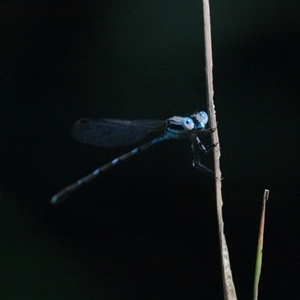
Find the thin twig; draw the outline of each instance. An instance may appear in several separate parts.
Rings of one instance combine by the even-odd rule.
[[[234,283],[232,278],[232,274],[230,266],[229,254],[224,233],[224,224],[222,214],[222,207],[223,203],[222,199],[221,184],[220,157],[220,146],[217,127],[215,108],[213,98],[214,91],[213,90],[213,67],[212,50],[210,16],[209,0],[203,0],[204,27],[205,45],[206,71],[207,102],[210,119],[210,127],[215,129],[212,134],[212,142],[217,145],[214,149],[214,162],[215,178],[216,200],[219,232],[220,250],[221,254],[223,286],[224,291],[224,299],[229,300],[237,299]]]
[[[263,201],[262,208],[260,224],[259,231],[258,244],[257,248],[256,263],[255,269],[254,286],[253,299],[256,300],[258,299],[258,288],[260,277],[262,266],[263,246],[264,235],[265,219],[266,201],[268,200],[269,196],[269,190],[265,189],[263,197]]]

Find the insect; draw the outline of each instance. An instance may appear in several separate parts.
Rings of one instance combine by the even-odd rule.
[[[110,162],[98,168],[91,173],[68,186],[52,197],[51,202],[53,204],[60,203],[73,193],[83,185],[89,182],[102,173],[113,167],[119,163],[144,150],[156,144],[169,139],[178,139],[189,138],[191,145],[193,156],[192,164],[196,168],[213,174],[213,171],[201,164],[199,154],[207,153],[215,144],[205,147],[199,138],[198,133],[210,132],[212,129],[204,129],[208,121],[208,116],[206,112],[202,111],[185,117],[173,116],[165,121],[148,119],[142,120],[136,120],[98,119],[94,119],[84,118],[80,119],[74,124],[72,132],[74,139],[87,144],[104,147],[118,147],[130,145],[140,141],[145,138],[151,133],[156,132],[164,132],[160,136],[116,158]]]

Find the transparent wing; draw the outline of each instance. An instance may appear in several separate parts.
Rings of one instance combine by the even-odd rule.
[[[147,137],[151,132],[160,131],[164,131],[165,125],[165,121],[157,120],[132,120],[134,121],[126,120],[104,119],[98,119],[82,118],[75,123],[72,131],[74,139],[83,143],[97,146],[108,147],[119,147],[133,144]]]

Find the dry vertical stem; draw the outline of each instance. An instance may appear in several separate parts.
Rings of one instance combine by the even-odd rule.
[[[221,174],[219,161],[220,157],[220,146],[218,134],[215,110],[213,99],[213,66],[212,51],[211,34],[210,15],[209,0],[203,0],[204,27],[205,47],[206,73],[207,99],[210,122],[210,127],[216,130],[212,134],[212,142],[217,145],[214,149],[214,159],[215,179],[217,214],[218,219],[219,235],[221,258],[222,266],[221,264],[222,271],[224,299],[229,300],[237,299],[230,266],[229,254],[224,233],[224,224],[222,214],[222,205],[223,205],[221,189]]]

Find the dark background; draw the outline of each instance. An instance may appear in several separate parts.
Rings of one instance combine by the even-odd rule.
[[[170,141],[154,147],[123,163],[80,190],[61,206],[51,206],[49,201],[54,193],[131,148],[117,149],[101,149],[74,142],[70,132],[74,121],[80,117],[102,117],[132,119],[152,118],[161,119],[206,109],[202,8],[202,1],[41,1],[39,5],[29,5],[22,1],[0,5],[1,23],[0,91],[1,135],[1,184],[0,299],[222,299],[222,291],[217,223],[212,178],[192,168],[189,142]],[[238,299],[251,299],[258,229],[263,191],[267,187],[271,192],[267,208],[263,269],[260,286],[260,299],[298,299],[299,295],[299,166],[299,101],[300,5],[298,1],[211,1],[215,100],[221,148],[225,229]],[[204,163],[210,167],[213,159],[210,155]]]

